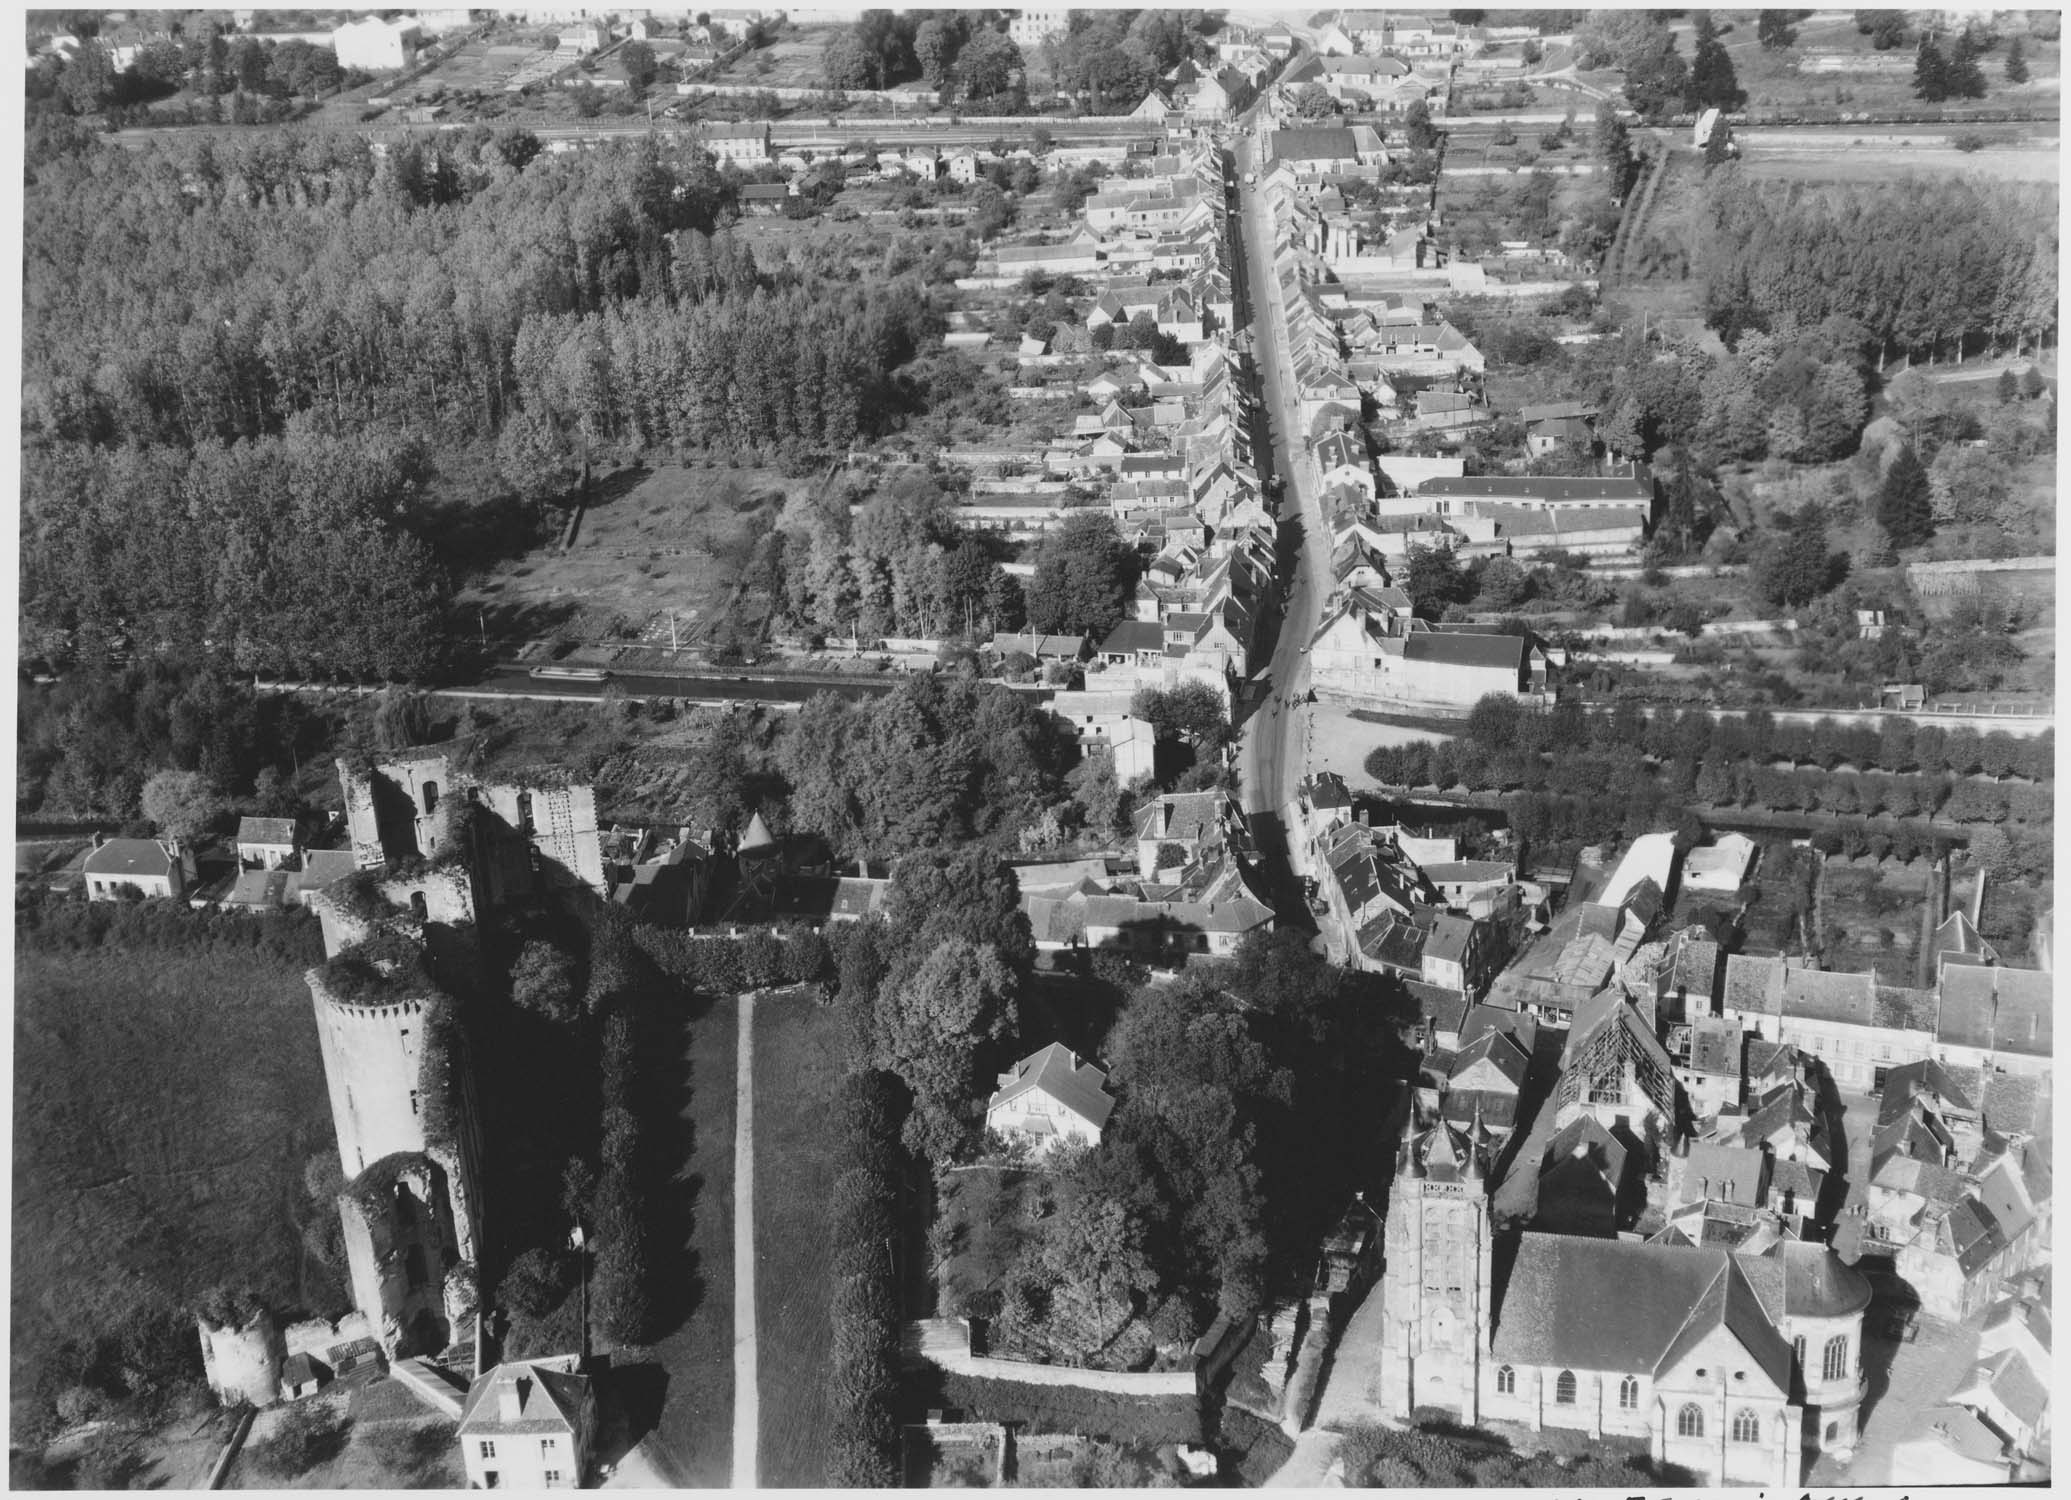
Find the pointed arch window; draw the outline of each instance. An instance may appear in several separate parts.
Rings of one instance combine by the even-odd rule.
[[[1627,1410],[1637,1409],[1639,1402],[1639,1382],[1635,1376],[1628,1375],[1622,1379],[1619,1389],[1618,1404],[1620,1409]]]
[[[1507,1364],[1500,1367],[1496,1374],[1496,1389],[1499,1394],[1514,1395],[1516,1388],[1516,1370]]]
[[[1750,1409],[1742,1408],[1734,1416],[1731,1428],[1731,1440],[1737,1443],[1753,1444],[1760,1442],[1760,1423],[1756,1414]]]
[[[1680,1408],[1677,1417],[1677,1436],[1687,1438],[1701,1438],[1704,1434],[1704,1416],[1701,1408],[1694,1403],[1687,1403]]]

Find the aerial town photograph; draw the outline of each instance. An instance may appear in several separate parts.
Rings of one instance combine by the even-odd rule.
[[[2060,10],[1055,10],[551,7],[429,10],[28,10],[23,114],[9,1472],[13,1489],[1522,1488],[1652,1495],[2047,1484],[2050,1461]]]

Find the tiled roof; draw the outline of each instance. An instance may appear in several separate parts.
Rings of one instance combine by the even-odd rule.
[[[1098,1128],[1105,1124],[1116,1102],[1106,1091],[1107,1073],[1095,1065],[1081,1061],[1077,1055],[1059,1043],[1053,1043],[1015,1064],[1008,1072],[999,1075],[999,1088],[988,1101],[988,1113],[1036,1090],[1046,1094]]]
[[[1527,639],[1518,636],[1463,634],[1417,631],[1404,638],[1404,660],[1429,662],[1442,666],[1521,671]]]
[[[291,846],[296,842],[296,822],[289,818],[243,817],[240,822],[236,841],[241,845]]]
[[[1765,1314],[1752,1286],[1727,1252],[1528,1232],[1523,1235],[1500,1306],[1492,1352],[1500,1362],[1656,1375],[1715,1328],[1726,1326],[1778,1388],[1788,1392],[1790,1351]]]
[[[2043,972],[1991,966],[1950,966],[1943,970],[1940,987],[1940,1011],[1937,1039],[1947,1045],[1974,1047],[2046,1057],[2052,1053],[2051,976]]]
[[[1422,496],[1489,499],[1512,497],[1542,503],[1585,500],[1621,501],[1644,505],[1652,503],[1653,482],[1629,478],[1562,478],[1538,476],[1504,476],[1477,478],[1435,478],[1424,481],[1417,491]]]
[[[1528,1066],[1528,1057],[1516,1041],[1502,1031],[1484,1030],[1473,1042],[1463,1042],[1455,1057],[1449,1076],[1460,1080],[1470,1069],[1485,1063],[1503,1078],[1512,1092],[1521,1089]],[[1476,1089],[1486,1085],[1475,1084]]]
[[[153,839],[114,838],[107,840],[88,854],[83,866],[84,873],[114,876],[143,876],[164,877],[171,873],[173,862],[163,846]]]
[[[2001,1134],[2034,1133],[2047,1117],[2050,1100],[2047,1079],[2035,1076],[1995,1072],[1986,1078],[1983,1111],[1984,1121],[1990,1129]]]
[[[459,1423],[461,1434],[575,1433],[589,1382],[587,1377],[528,1362],[503,1363],[480,1377],[469,1390]],[[504,1392],[515,1383],[519,1398],[519,1415],[513,1419],[503,1415]]]
[[[1724,1007],[1742,1012],[1776,1015],[1781,1012],[1785,968],[1783,959],[1732,953],[1727,957],[1724,990]]]
[[[1685,1198],[1701,1195],[1752,1207],[1762,1202],[1764,1157],[1760,1151],[1699,1141],[1691,1146],[1683,1178]]]
[[[1875,977],[1866,973],[1839,973],[1810,969],[1794,969],[1785,973],[1781,1015],[1795,1019],[1849,1024],[1866,1027],[1875,1025]]]
[[[1695,1072],[1738,1079],[1742,1071],[1742,1051],[1744,1034],[1737,1022],[1723,1018],[1706,1016],[1697,1020],[1692,1027],[1692,1067]]]

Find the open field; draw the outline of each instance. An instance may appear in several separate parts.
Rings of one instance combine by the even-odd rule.
[[[798,27],[786,26],[773,44],[745,54],[725,68],[698,82],[723,85],[750,85],[774,88],[821,88],[825,79],[821,60],[828,44],[848,28],[831,25]]]
[[[495,565],[489,576],[472,581],[458,596],[459,609],[480,608],[492,634],[523,638],[554,635],[588,641],[608,638],[667,646],[670,641],[669,611],[673,609],[679,641],[686,646],[707,641],[723,623],[752,635],[768,611],[765,599],[744,608],[735,596],[743,574],[789,494],[808,492],[817,481],[787,479],[772,470],[668,467],[624,469],[597,482],[572,548],[563,553],[557,539]]]
[[[1795,46],[1774,53],[1760,48],[1753,11],[1717,15],[1733,24],[1722,38],[1750,107],[1757,112],[1813,105],[1842,107],[1859,111],[1919,107],[1911,86],[1918,30],[1909,26],[1903,47],[1877,52],[1870,38],[1857,30],[1852,11],[1819,11],[1796,23]],[[1999,46],[1979,59],[1988,90],[1980,105],[2012,107],[2054,107],[2056,81],[2060,68],[2060,43],[2035,38],[2017,21],[2003,28]],[[2003,74],[2007,38],[2020,34],[2031,77],[2025,85],[2008,85]],[[1681,21],[1672,26],[1685,58],[1695,50],[1691,25]]]
[[[759,1477],[765,1487],[817,1486],[824,1482],[828,1414],[824,1387],[831,1336],[828,1213],[835,1143],[825,1129],[849,1055],[846,1022],[838,1013],[797,995],[777,994],[761,997],[755,1008],[756,1133],[756,1314],[761,1412]]]
[[[2015,181],[2055,182],[2060,174],[2061,152],[2052,144],[2023,137],[1964,153],[1949,143],[1960,133],[1947,131],[1881,135],[1764,132],[1743,135],[1741,169],[1754,178],[1797,181],[1858,182],[1868,179],[1902,179],[1910,175],[1959,173],[1968,177]]]
[[[732,1477],[731,1432],[733,1408],[733,1182],[736,1021],[734,1000],[713,1001],[680,1030],[682,1083],[677,1087],[683,1103],[676,1142],[684,1163],[676,1179],[690,1199],[690,1236],[682,1262],[690,1284],[685,1290],[690,1312],[677,1328],[648,1351],[648,1359],[665,1374],[654,1443],[676,1484],[698,1489],[728,1487]]]
[[[442,88],[453,93],[502,91],[508,85],[539,81],[555,70],[553,51],[521,43],[493,43],[472,39],[404,90],[408,95],[420,95]]]
[[[35,1395],[40,1367],[60,1339],[80,1335],[140,1291],[183,1301],[224,1280],[248,1282],[279,1310],[337,1311],[343,1292],[302,1250],[303,1168],[310,1155],[334,1147],[318,1045],[300,965],[266,950],[219,944],[193,951],[128,951],[113,946],[63,953],[17,947],[15,974],[14,1208],[11,1365],[16,1412]]]

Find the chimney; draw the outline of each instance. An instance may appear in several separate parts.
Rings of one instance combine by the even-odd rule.
[[[499,1412],[501,1420],[506,1423],[514,1423],[522,1419],[530,1378],[526,1376],[521,1376],[504,1384],[501,1390]]]

